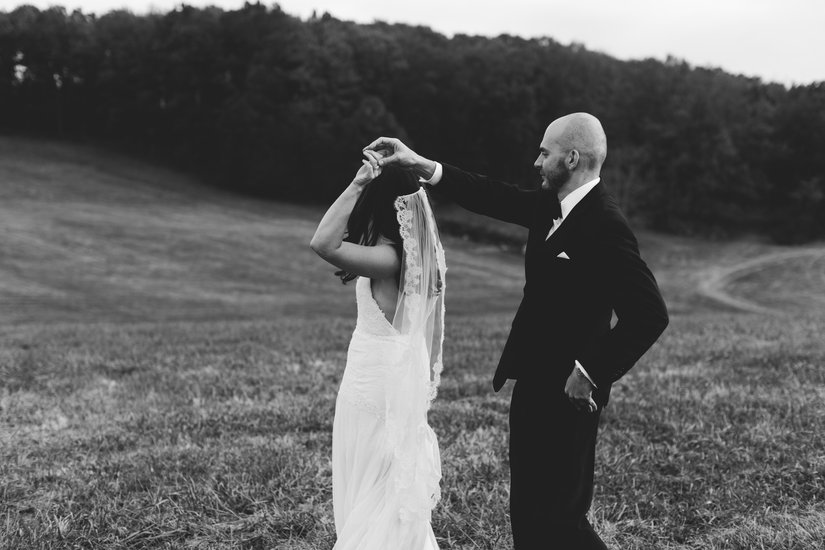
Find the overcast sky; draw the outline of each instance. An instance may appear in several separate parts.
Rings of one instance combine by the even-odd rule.
[[[289,13],[306,19],[315,9],[320,14],[326,11],[339,18],[364,22],[379,20],[425,25],[448,35],[457,33],[495,35],[506,33],[527,37],[549,36],[563,43],[580,42],[590,49],[601,51],[622,59],[653,57],[663,59],[670,54],[696,65],[720,67],[728,71],[791,84],[825,80],[825,0],[489,0],[280,0],[279,5]],[[55,4],[99,14],[117,8],[127,8],[135,12],[166,11],[180,5],[178,0],[0,0],[0,5],[5,11],[26,2],[42,8]],[[243,6],[243,0],[188,0],[187,4],[196,6],[217,5],[229,10]]]

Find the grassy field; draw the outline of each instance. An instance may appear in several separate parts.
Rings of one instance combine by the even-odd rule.
[[[331,501],[330,444],[334,400],[354,319],[354,288],[341,285],[306,247],[321,209],[251,201],[208,191],[179,174],[91,148],[0,138],[0,548],[239,548],[330,549],[335,540]],[[825,244],[784,248],[754,241],[711,243],[642,233],[641,245],[661,284],[673,316],[663,338],[615,388],[599,440],[593,521],[608,543],[615,549],[817,549],[825,545]],[[522,274],[518,251],[455,237],[445,238],[448,260],[448,324],[444,381],[430,420],[440,439],[444,466],[443,499],[432,518],[442,549],[510,548],[506,452],[509,387],[494,395],[489,380],[521,292]],[[483,223],[446,207],[438,213],[447,225]],[[507,242],[518,238],[518,230],[487,224],[483,229]]]

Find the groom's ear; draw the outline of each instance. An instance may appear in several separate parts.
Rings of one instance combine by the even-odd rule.
[[[571,170],[575,169],[578,164],[580,159],[580,155],[578,151],[573,148],[568,154],[566,161],[568,169]]]

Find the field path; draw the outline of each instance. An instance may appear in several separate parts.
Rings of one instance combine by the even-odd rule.
[[[809,294],[807,297],[825,305],[825,246],[815,246],[782,251],[774,251],[728,266],[711,266],[701,272],[698,289],[701,294],[726,306],[746,312],[772,314],[784,313],[775,307],[770,307],[741,295],[737,292],[740,281],[749,278],[769,277],[771,271],[777,268],[796,263],[802,268],[806,268],[805,272],[795,274],[806,279],[812,288],[818,288],[821,292]]]

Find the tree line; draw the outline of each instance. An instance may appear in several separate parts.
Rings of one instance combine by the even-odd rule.
[[[602,177],[631,218],[655,230],[717,237],[755,232],[788,243],[825,237],[825,82],[789,87],[715,69],[694,67],[679,59],[622,61],[575,44],[563,45],[550,38],[445,36],[425,27],[382,23],[358,24],[323,15],[304,20],[256,2],[234,11],[182,6],[170,12],[140,15],[118,10],[98,16],[56,7],[45,10],[26,5],[0,14],[0,131],[102,141],[138,154],[150,155],[206,177],[215,185],[268,197],[302,201],[330,201],[360,165],[360,149],[379,135],[396,135],[427,156],[527,186],[539,183],[532,166],[544,127],[558,115],[588,110],[600,118],[608,134],[609,153]]]

